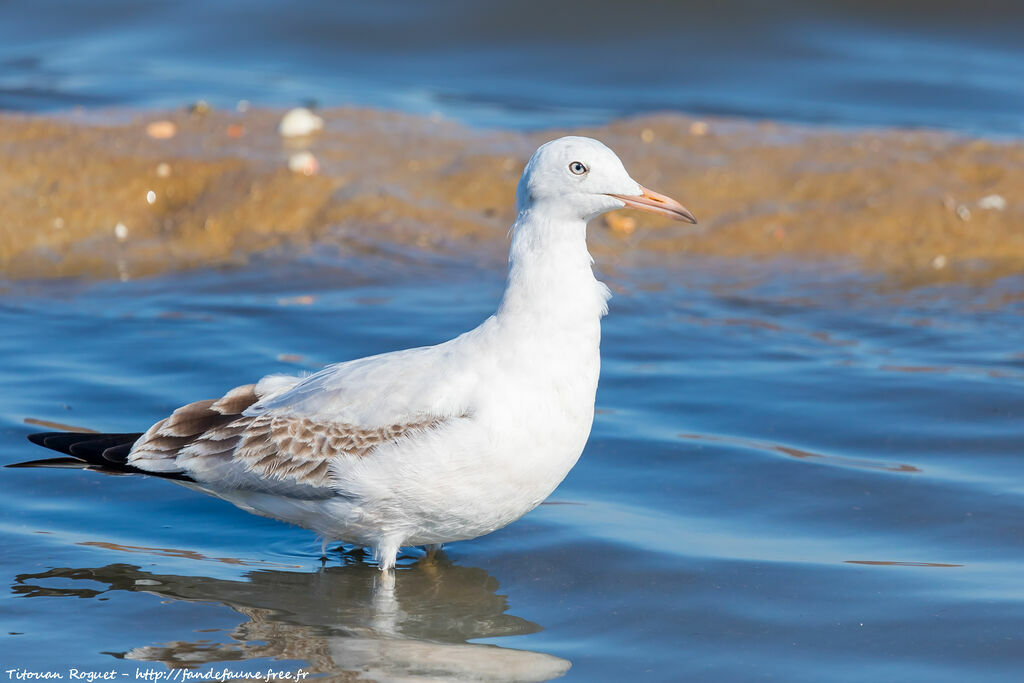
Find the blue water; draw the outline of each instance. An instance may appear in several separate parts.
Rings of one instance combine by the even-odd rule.
[[[426,3],[404,0],[386,3],[193,0],[169,3],[146,0],[105,0],[77,3],[64,0],[0,3],[0,109],[59,110],[75,106],[179,107],[202,97],[217,106],[234,107],[239,99],[278,106],[310,101],[325,105],[356,104],[444,114],[478,126],[544,127],[589,124],[621,116],[661,110],[846,125],[938,127],[985,135],[1020,136],[1024,131],[1024,5],[1014,0],[967,1],[729,0],[684,3],[659,0],[485,3],[457,0]]]
[[[617,292],[604,327],[603,370],[593,434],[581,461],[548,503],[499,533],[449,546],[445,557],[431,564],[412,551],[402,561],[393,593],[381,586],[375,568],[334,552],[323,570],[312,533],[253,516],[164,480],[66,470],[1,470],[3,613],[3,662],[26,670],[111,669],[117,672],[284,668],[376,679],[544,680],[566,672],[567,680],[1015,681],[1024,667],[1024,338],[1024,278],[1009,278],[982,289],[946,286],[908,291],[828,266],[770,267],[683,260],[674,267],[648,268],[620,262],[611,283]],[[44,455],[23,436],[38,429],[25,418],[117,431],[141,429],[179,405],[271,373],[311,370],[331,361],[447,339],[490,314],[501,291],[501,271],[460,266],[461,258],[356,261],[321,253],[236,269],[199,271],[128,283],[43,282],[9,285],[0,301],[0,442],[5,463]]]

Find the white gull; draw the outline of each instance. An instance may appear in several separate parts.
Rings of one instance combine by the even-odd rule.
[[[142,434],[43,433],[29,436],[32,441],[71,456],[21,465],[68,465],[162,476],[233,503],[244,510],[312,529],[325,538],[373,548],[381,570],[393,568],[400,546],[441,544],[478,537],[506,526],[539,505],[564,478],[580,457],[591,430],[599,371],[600,318],[607,312],[608,289],[594,277],[586,244],[586,222],[610,210],[631,207],[695,223],[693,215],[676,201],[642,187],[629,176],[618,157],[601,142],[583,137],[563,137],[541,146],[527,163],[517,190],[518,214],[513,225],[507,282],[498,311],[476,328],[442,344],[388,353],[335,364],[305,378],[274,375],[232,390],[220,398],[187,404]]]

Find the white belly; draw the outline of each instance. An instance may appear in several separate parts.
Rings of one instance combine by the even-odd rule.
[[[336,496],[309,500],[238,490],[227,492],[210,491],[246,510],[313,530],[330,539],[377,547],[382,537],[397,538],[397,545],[421,545],[445,543],[482,536],[519,519],[542,502],[565,477],[581,455],[592,424],[596,372],[592,382],[540,393],[545,397],[526,403],[495,401],[472,416],[454,419],[441,428],[390,444],[362,458],[340,457],[335,464]]]

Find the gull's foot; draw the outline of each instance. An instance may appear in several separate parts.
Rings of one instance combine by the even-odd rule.
[[[381,538],[374,547],[374,556],[382,573],[387,573],[394,569],[401,544],[402,536],[390,536]]]
[[[382,569],[374,580],[375,595],[376,601],[384,597],[393,597],[393,592],[395,588],[395,572],[393,568]],[[377,610],[381,612],[384,610]]]

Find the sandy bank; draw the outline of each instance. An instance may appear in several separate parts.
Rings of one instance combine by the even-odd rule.
[[[0,114],[0,271],[5,278],[74,276],[130,278],[176,269],[244,261],[247,255],[271,248],[325,242],[360,251],[394,243],[426,250],[461,250],[490,260],[504,253],[515,185],[524,162],[536,145],[567,130],[533,134],[472,130],[453,123],[377,111],[338,109],[318,112],[327,121],[324,130],[306,139],[283,140],[275,130],[282,111],[79,114],[58,118]],[[965,139],[941,133],[897,131],[850,132],[728,121],[701,121],[674,115],[635,119],[577,132],[600,138],[618,152],[638,181],[682,200],[702,220],[699,231],[623,211],[593,225],[591,246],[595,256],[638,249],[657,259],[683,254],[751,258],[847,259],[865,269],[889,272],[912,282],[982,279],[1024,271],[1024,143]],[[288,169],[288,157],[305,149],[314,153],[320,169],[309,176]],[[158,140],[147,134],[147,125],[162,118],[175,123],[174,137]]]

